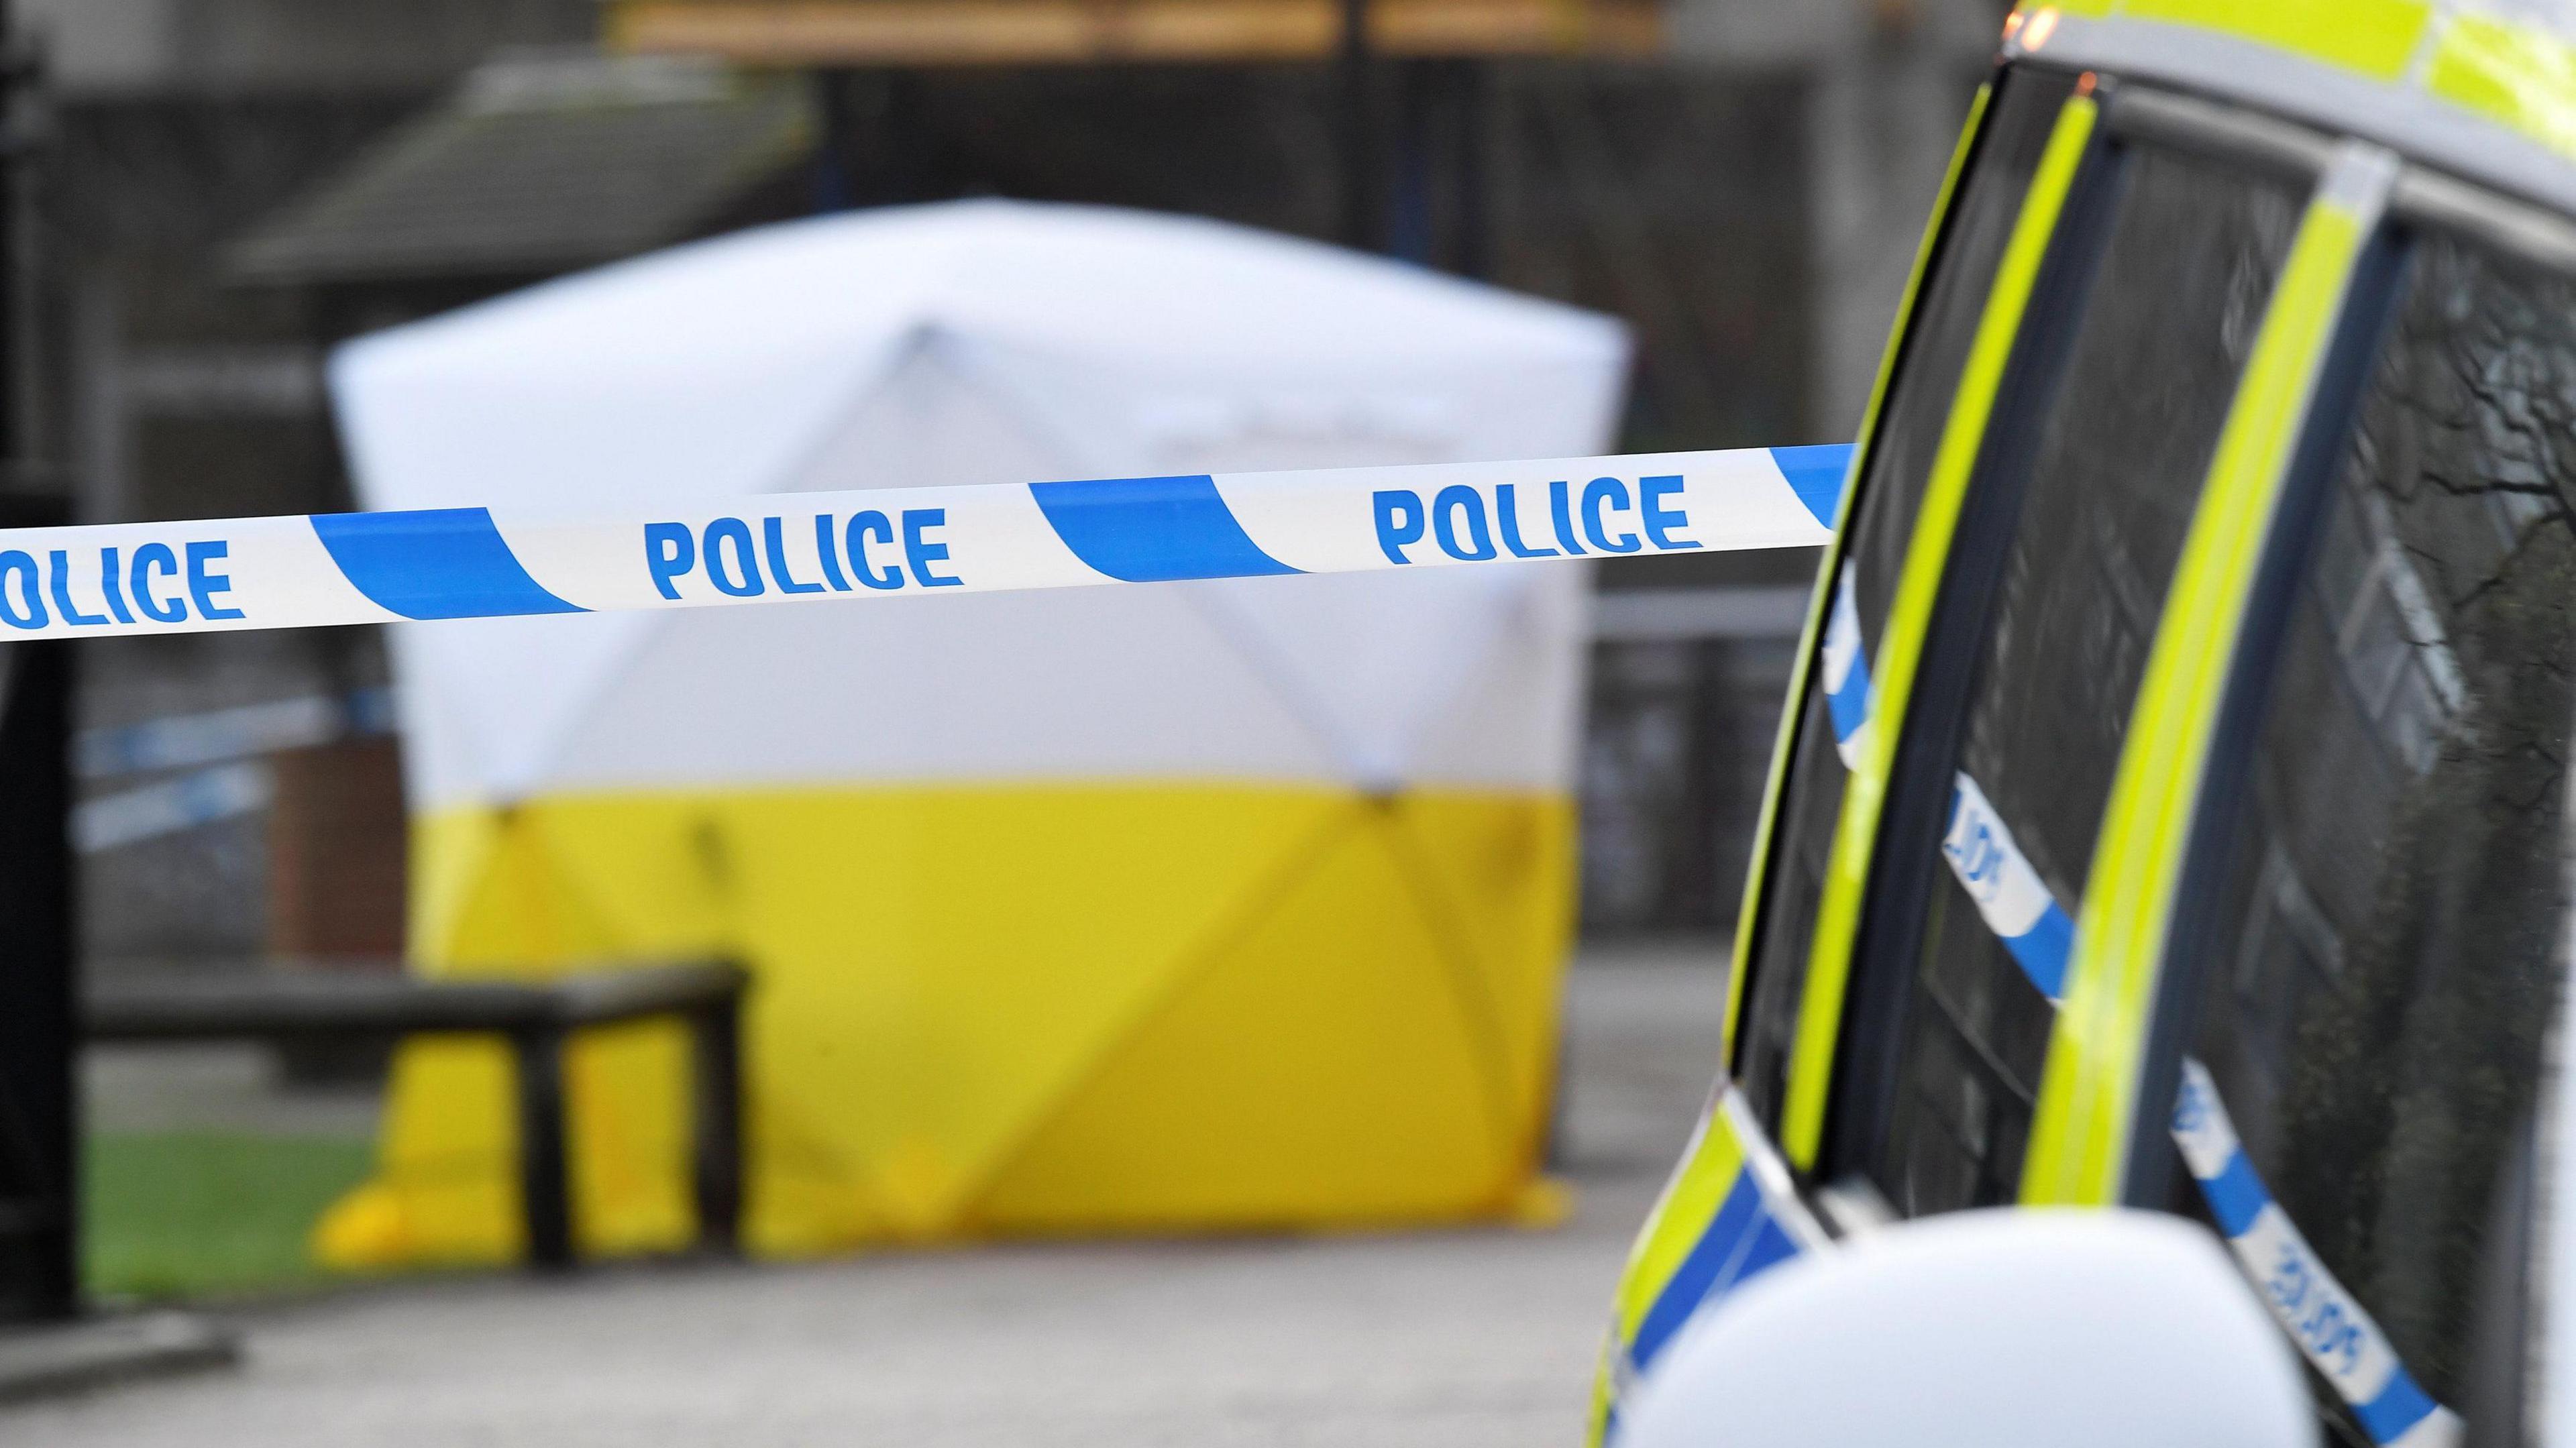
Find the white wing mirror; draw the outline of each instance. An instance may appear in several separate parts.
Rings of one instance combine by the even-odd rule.
[[[1661,1356],[1619,1429],[1616,1448],[1895,1448],[2316,1448],[2319,1424],[2290,1350],[2214,1239],[2183,1221],[2144,1212],[2001,1210],[1951,1214],[1894,1227],[1835,1251],[1788,1262],[1755,1279],[1687,1329]]]

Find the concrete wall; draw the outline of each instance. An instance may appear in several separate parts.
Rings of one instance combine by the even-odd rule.
[[[1816,422],[1837,439],[1856,432],[1919,237],[1974,89],[1990,66],[2008,4],[2001,0],[1676,0],[1669,23],[1677,60],[1734,69],[1785,68],[1807,76],[1808,197],[1813,310],[1812,407]]]
[[[14,0],[21,26],[44,37],[56,82],[68,93],[345,89],[435,86],[501,45],[579,42],[593,38],[598,21],[595,0]]]

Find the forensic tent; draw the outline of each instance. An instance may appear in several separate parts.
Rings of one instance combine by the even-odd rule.
[[[393,629],[413,836],[410,955],[425,976],[541,975],[608,961],[730,956],[749,966],[747,1241],[773,1255],[969,1235],[1431,1222],[1530,1210],[1552,1097],[1558,999],[1573,896],[1572,776],[1586,632],[1579,566],[1519,564],[1392,574],[1167,583],[1029,594],[906,594],[823,606],[426,622]],[[1090,208],[973,202],[821,217],[689,245],[355,341],[333,357],[330,386],[368,505],[622,511],[791,491],[1583,454],[1608,442],[1624,380],[1625,337],[1610,320],[1334,249],[1208,222]],[[421,1041],[400,1053],[375,1176],[326,1215],[316,1243],[339,1265],[501,1258],[519,1249],[509,1068],[497,1042]],[[637,1025],[578,1041],[568,1064],[577,1242],[610,1253],[688,1239],[686,1049],[678,1030]]]

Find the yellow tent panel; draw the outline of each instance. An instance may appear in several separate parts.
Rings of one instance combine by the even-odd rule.
[[[1571,815],[1563,800],[1428,790],[1380,800],[1320,789],[1228,786],[815,791],[568,799],[433,818],[419,830],[419,896],[451,913],[421,923],[424,970],[454,976],[573,968],[602,959],[734,953],[755,970],[746,1055],[752,1066],[748,1237],[759,1250],[786,1254],[961,1234],[1325,1225],[1505,1214],[1532,1178],[1548,1109],[1571,866]],[[496,1043],[440,1040],[402,1054],[380,1176],[325,1221],[318,1243],[336,1265],[503,1260],[519,1251],[508,1057]],[[570,1062],[577,1239],[592,1252],[674,1247],[688,1241],[686,1049],[676,1030],[646,1025],[599,1032],[576,1042]]]

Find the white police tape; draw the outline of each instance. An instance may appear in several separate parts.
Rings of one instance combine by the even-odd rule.
[[[1950,808],[1940,848],[1962,888],[2028,979],[2053,1005],[2061,1001],[2073,940],[2073,921],[2019,846],[2007,824],[1975,780],[1965,770],[1955,770]],[[1851,566],[1844,564],[1821,644],[1822,682],[1837,750],[1847,770],[1858,767],[1875,711],[1867,652],[1860,630]]]
[[[2200,1061],[2186,1057],[2174,1112],[2172,1134],[2223,1237],[2281,1327],[2350,1408],[2369,1438],[2384,1448],[2448,1448],[2458,1437],[2458,1419],[2421,1390],[2375,1321],[2344,1288],[2265,1187],[2239,1143],[2212,1079]],[[1942,851],[1983,918],[2034,986],[2055,1005],[2062,999],[2072,940],[2072,923],[1975,781],[1962,771],[1956,777],[1951,829]]]
[[[269,763],[254,760],[215,765],[172,778],[83,801],[72,809],[69,832],[76,850],[89,854],[124,847],[266,809],[272,800],[276,783]]]
[[[1950,818],[1941,845],[1942,853],[1983,919],[2031,981],[2053,1004],[2062,998],[2074,924],[2020,848],[2009,827],[1966,771],[1955,771]]]
[[[2274,1199],[2243,1151],[2207,1068],[2186,1056],[2172,1121],[2172,1135],[2223,1237],[2276,1320],[2380,1448],[2454,1448],[2461,1422],[2414,1381],[2378,1324],[2346,1290]],[[2054,1006],[2062,1002],[2073,942],[2073,923],[1979,784],[1964,771],[1954,771],[1952,807],[1940,849],[1964,892],[2030,983]],[[1823,641],[1824,683],[1838,748],[1849,768],[1871,716],[1867,663],[1846,567]]]
[[[476,508],[0,531],[0,637],[132,634],[548,614],[1382,569],[1499,561],[1818,545],[1827,540],[1850,448],[1829,446],[1578,459],[789,494],[623,521],[574,520]]]
[[[2461,1422],[2414,1381],[2376,1322],[2332,1274],[2269,1191],[2245,1153],[2209,1073],[2200,1062],[2186,1058],[2170,1131],[2231,1250],[2275,1317],[2313,1367],[2330,1382],[2373,1442],[2387,1448],[2448,1448],[2460,1438]]]
[[[1846,564],[1839,579],[1822,644],[1823,684],[1837,751],[1847,771],[1857,769],[1867,747],[1867,730],[1874,707],[1870,676],[1859,621],[1851,568]]]
[[[74,739],[73,758],[76,772],[88,779],[214,763],[331,742],[342,738],[389,733],[395,728],[392,691],[376,687],[353,690],[343,697],[309,695],[84,730]]]

